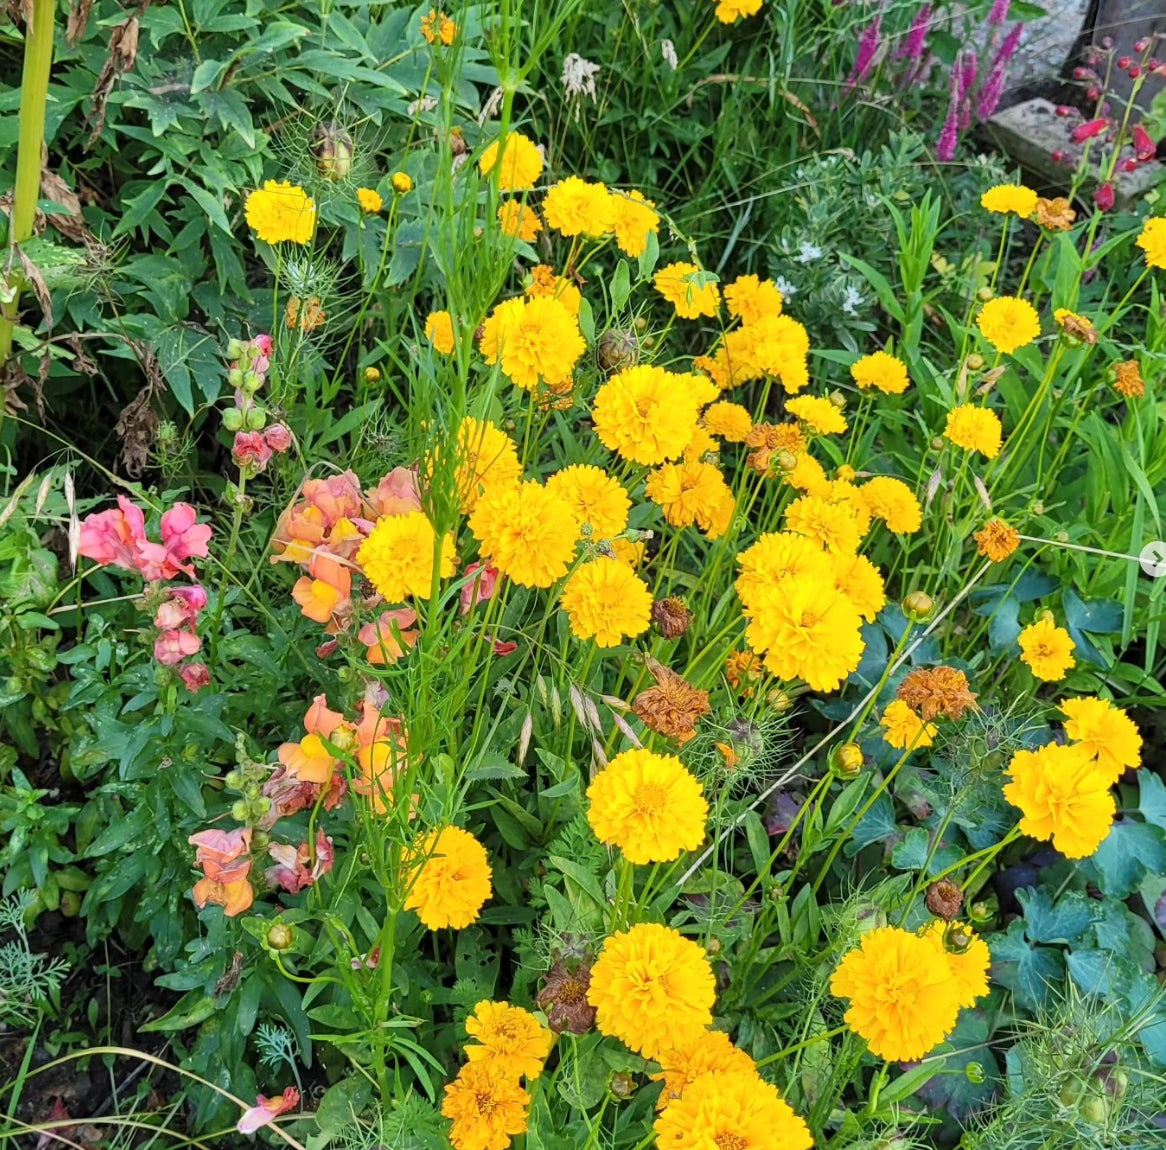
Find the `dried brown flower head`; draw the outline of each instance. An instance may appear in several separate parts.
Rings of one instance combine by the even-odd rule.
[[[1140,372],[1138,360],[1131,359],[1117,364],[1113,367],[1114,377],[1114,387],[1119,393],[1128,398],[1139,397],[1145,395],[1145,384]]]
[[[743,698],[751,698],[764,673],[761,661],[757,655],[751,651],[735,650],[725,660],[725,676],[730,686]]]
[[[584,1034],[594,1026],[596,1010],[586,1001],[590,982],[590,965],[582,961],[572,970],[563,959],[556,961],[544,977],[543,984],[537,998],[538,1005],[546,1014],[549,1027],[556,1033]]]
[[[763,474],[770,472],[773,454],[783,452],[796,456],[806,451],[807,443],[800,427],[797,423],[774,424],[770,423],[759,423],[754,425],[745,440],[745,445],[753,449],[747,459],[748,466]]]
[[[967,679],[963,672],[947,666],[939,666],[930,668],[920,668],[909,673],[898,689],[896,696],[919,715],[926,722],[940,715],[958,721],[968,710],[977,709],[976,694],[970,691]]]
[[[711,711],[708,692],[694,688],[679,675],[653,660],[649,660],[648,667],[657,684],[641,692],[633,702],[632,711],[649,729],[683,744],[694,737],[697,720]]]
[[[988,521],[980,531],[975,533],[973,537],[977,544],[978,553],[993,562],[1002,562],[1015,552],[1019,544],[1019,536],[1015,529],[1000,519],[994,517]]]
[[[936,916],[950,922],[958,916],[963,904],[963,896],[959,887],[949,880],[941,879],[931,884],[927,889],[925,896],[925,905]]]
[[[693,620],[693,614],[686,606],[683,599],[676,597],[668,597],[654,601],[651,610],[651,618],[662,636],[667,639],[679,638],[687,632]]]
[[[1041,227],[1051,231],[1062,231],[1071,229],[1077,214],[1070,202],[1066,197],[1057,197],[1049,199],[1038,197],[1034,217],[1035,222]]]

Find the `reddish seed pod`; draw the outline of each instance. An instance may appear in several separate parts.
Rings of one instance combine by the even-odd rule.
[[[1056,163],[1060,163],[1064,161],[1066,157],[1066,153],[1061,150],[1054,150],[1051,154],[1051,159]]]
[[[1055,115],[1061,118],[1072,116],[1074,111],[1072,107],[1065,105],[1060,105],[1055,108]]]
[[[1139,53],[1146,51],[1150,44],[1150,37],[1143,37],[1134,43],[1134,50]]]
[[[1133,146],[1137,160],[1146,161],[1153,159],[1156,155],[1157,145],[1143,126],[1139,124],[1134,126],[1131,133]]]
[[[1105,212],[1109,211],[1114,206],[1115,198],[1115,194],[1114,189],[1111,183],[1107,182],[1099,187],[1094,194],[1093,198],[1096,206],[1100,211]]]
[[[1073,73],[1074,79],[1080,80],[1084,80],[1090,77],[1090,70],[1084,67],[1079,66],[1074,68]]]
[[[1134,159],[1125,159],[1119,166],[1121,171],[1128,173],[1137,169],[1138,165],[1138,161]]]
[[[1146,63],[1146,67],[1149,71],[1153,71],[1160,66],[1160,61],[1155,57],[1150,57]]]
[[[1092,101],[1095,101],[1099,99],[1101,95],[1101,90],[1097,87],[1092,87],[1087,90],[1087,98]]]
[[[1136,80],[1142,75],[1142,69],[1140,65],[1134,64],[1129,68],[1127,73],[1130,78]]]
[[[1129,68],[1132,62],[1131,56],[1123,56],[1117,59],[1117,66],[1123,70]]]

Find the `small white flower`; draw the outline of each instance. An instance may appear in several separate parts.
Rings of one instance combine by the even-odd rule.
[[[797,293],[797,288],[782,276],[776,276],[774,282],[776,287],[780,293],[785,299],[791,297]]]
[[[801,244],[798,255],[795,258],[799,263],[806,264],[816,261],[822,257],[823,253],[821,248],[810,242],[806,241]]]
[[[857,313],[857,309],[863,302],[860,292],[852,286],[848,286],[845,291],[841,305],[841,309],[845,314],[853,316]]]
[[[663,58],[674,72],[678,67],[678,59],[675,46],[670,39],[663,39],[660,45]]]
[[[593,102],[597,101],[596,83],[595,79],[600,70],[600,66],[587,60],[576,53],[571,53],[564,58],[561,82],[568,98],[577,98],[583,95],[589,96]]]

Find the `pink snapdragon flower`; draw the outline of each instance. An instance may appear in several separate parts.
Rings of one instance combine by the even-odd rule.
[[[203,662],[190,662],[181,668],[179,674],[187,690],[193,694],[210,685],[211,681],[209,669]]]
[[[174,666],[197,653],[201,648],[201,641],[197,634],[184,630],[168,630],[162,632],[156,637],[154,645],[154,658],[164,666]]]
[[[140,548],[146,541],[144,514],[140,508],[124,496],[118,495],[118,509],[91,514],[81,521],[79,554],[104,566],[110,565],[133,571],[140,569],[139,560]]]
[[[477,603],[487,601],[493,597],[499,578],[499,570],[490,564],[476,561],[469,564],[464,571],[467,576],[476,576],[460,588],[460,614],[467,615]]]

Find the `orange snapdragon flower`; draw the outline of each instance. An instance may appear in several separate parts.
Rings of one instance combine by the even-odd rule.
[[[210,904],[221,906],[227,916],[235,916],[248,909],[253,903],[254,893],[249,881],[251,834],[249,826],[229,832],[209,829],[189,837],[188,842],[196,847],[195,863],[203,870],[205,876],[195,884],[191,894],[199,910]]]

